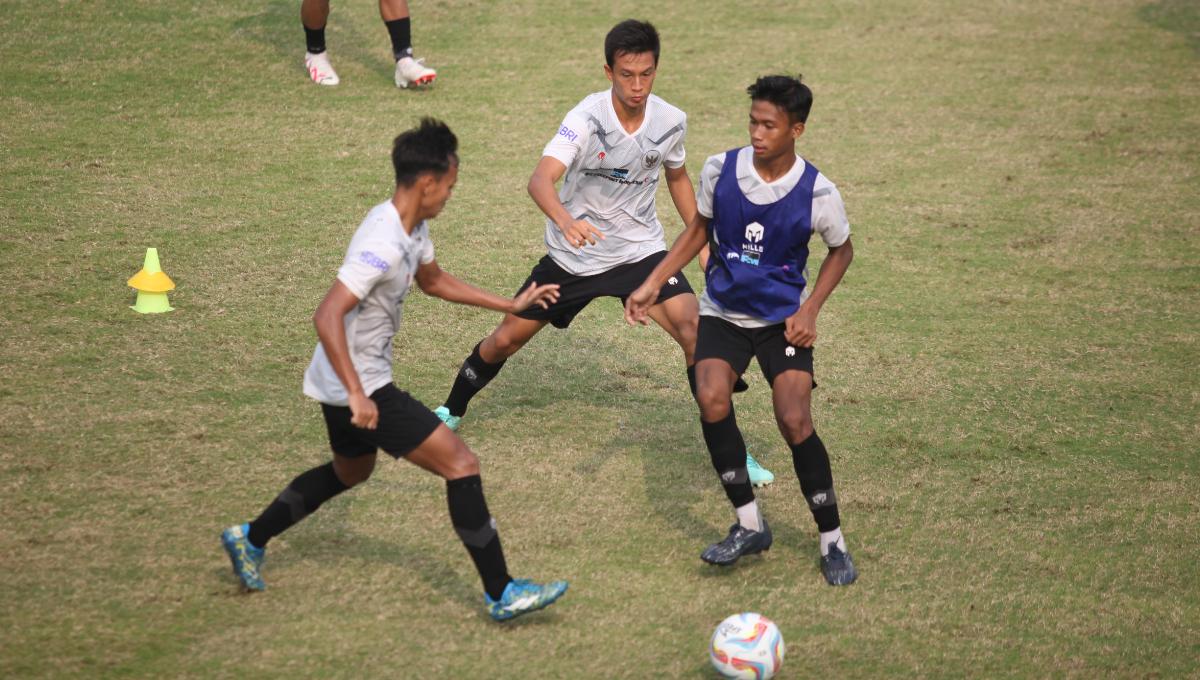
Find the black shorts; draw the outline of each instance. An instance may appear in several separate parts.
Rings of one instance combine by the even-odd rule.
[[[561,329],[569,326],[575,316],[595,298],[607,296],[619,298],[623,305],[626,298],[643,283],[656,266],[666,255],[666,251],[659,251],[637,262],[618,266],[610,270],[594,275],[578,276],[565,271],[548,255],[542,257],[518,291],[526,290],[532,281],[540,285],[553,283],[560,284],[558,301],[544,309],[539,305],[534,305],[516,315],[521,318],[536,320],[548,320],[554,326]],[[682,293],[695,294],[682,272],[676,272],[661,289],[657,304]]]
[[[379,448],[395,458],[399,458],[411,452],[429,437],[442,422],[435,414],[408,393],[399,389],[393,384],[388,384],[372,393],[370,397],[377,405],[379,413],[376,430],[362,429],[351,424],[352,413],[350,407],[321,404],[333,452],[344,457],[357,457],[375,453]]]
[[[785,324],[781,323],[759,328],[745,328],[716,317],[700,315],[695,360],[698,364],[703,359],[720,359],[726,361],[739,376],[745,371],[751,358],[757,358],[761,370],[768,383],[773,385],[774,378],[787,370],[801,370],[813,376],[813,348],[794,347],[785,340]],[[813,388],[817,387],[814,379]]]

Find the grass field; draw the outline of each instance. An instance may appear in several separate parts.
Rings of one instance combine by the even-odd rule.
[[[711,677],[705,644],[715,623],[735,611],[758,610],[780,623],[790,651],[780,677],[1200,677],[1200,181],[1200,8],[1188,0],[738,2],[413,2],[415,47],[440,73],[431,92],[401,92],[392,86],[388,42],[372,1],[335,2],[328,43],[343,84],[319,89],[305,79],[297,2],[64,1],[2,3],[0,59],[0,286],[0,677]],[[404,463],[382,465],[370,483],[336,500],[271,544],[264,595],[241,595],[217,540],[222,527],[252,517],[295,475],[328,457],[320,412],[299,390],[316,339],[309,320],[364,212],[389,194],[389,140],[424,114],[446,119],[461,137],[462,165],[457,194],[432,230],[442,267],[484,287],[511,292],[543,251],[541,218],[523,186],[563,114],[584,95],[604,88],[601,42],[610,25],[630,15],[656,22],[664,41],[656,92],[689,113],[688,164],[694,180],[706,155],[745,143],[746,84],[765,72],[803,72],[817,96],[801,151],[841,187],[853,225],[857,259],[820,319],[814,419],[832,454],[844,526],[862,578],[852,588],[830,589],[816,570],[816,534],[772,420],[767,384],[753,367],[737,409],[751,449],[780,479],[758,495],[777,535],[774,551],[724,571],[700,563],[699,550],[725,532],[732,515],[708,462],[676,347],[660,330],[625,327],[616,302],[592,305],[567,332],[543,332],[473,404],[461,434],[483,460],[485,485],[516,575],[571,580],[571,593],[552,609],[501,627],[484,616],[475,574],[448,521],[442,482]],[[396,343],[397,383],[433,407],[444,398],[459,363],[500,317],[414,294]],[[152,245],[177,285],[170,315],[138,316],[126,283]],[[672,237],[681,228],[664,190],[659,211]]]

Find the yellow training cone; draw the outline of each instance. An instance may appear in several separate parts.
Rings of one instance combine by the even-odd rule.
[[[131,308],[140,313],[161,313],[173,310],[168,301],[167,292],[174,289],[175,285],[168,275],[161,270],[158,254],[156,248],[148,248],[145,257],[143,269],[128,280],[128,285],[138,290],[137,302]]]

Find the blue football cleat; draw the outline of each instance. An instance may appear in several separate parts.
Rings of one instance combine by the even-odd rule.
[[[256,548],[247,539],[249,528],[247,523],[230,527],[223,531],[221,537],[222,544],[230,558],[234,572],[247,590],[261,591],[266,588],[260,574],[260,569],[265,557],[265,549]]]
[[[568,583],[564,581],[555,581],[542,585],[523,579],[515,579],[508,584],[499,600],[494,600],[485,593],[485,604],[489,614],[494,620],[505,621],[524,614],[541,609],[553,603],[567,591]]]
[[[760,465],[747,450],[746,459],[746,466],[749,478],[752,486],[759,487],[765,486],[774,482],[775,476],[768,470]]]
[[[858,573],[848,552],[843,552],[836,543],[829,546],[829,553],[821,558],[821,570],[829,585],[849,585],[857,579]]]
[[[452,431],[457,431],[461,421],[461,416],[457,416],[451,415],[448,409],[444,406],[439,406],[433,413]]]

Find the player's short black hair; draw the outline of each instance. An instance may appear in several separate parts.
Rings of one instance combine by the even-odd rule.
[[[659,33],[651,23],[632,19],[628,19],[619,23],[610,30],[605,39],[604,45],[606,62],[610,68],[614,65],[616,57],[621,53],[638,54],[652,51],[655,65],[658,63],[660,51]]]
[[[457,146],[457,138],[444,122],[429,117],[421,118],[420,126],[406,131],[395,138],[392,151],[392,160],[395,172],[397,186],[410,186],[420,174],[430,172],[439,176],[447,172],[452,165],[458,165]]]
[[[788,113],[791,122],[806,122],[812,105],[813,95],[809,87],[801,82],[802,76],[770,75],[760,77],[746,89],[751,99],[765,101],[775,104]]]

